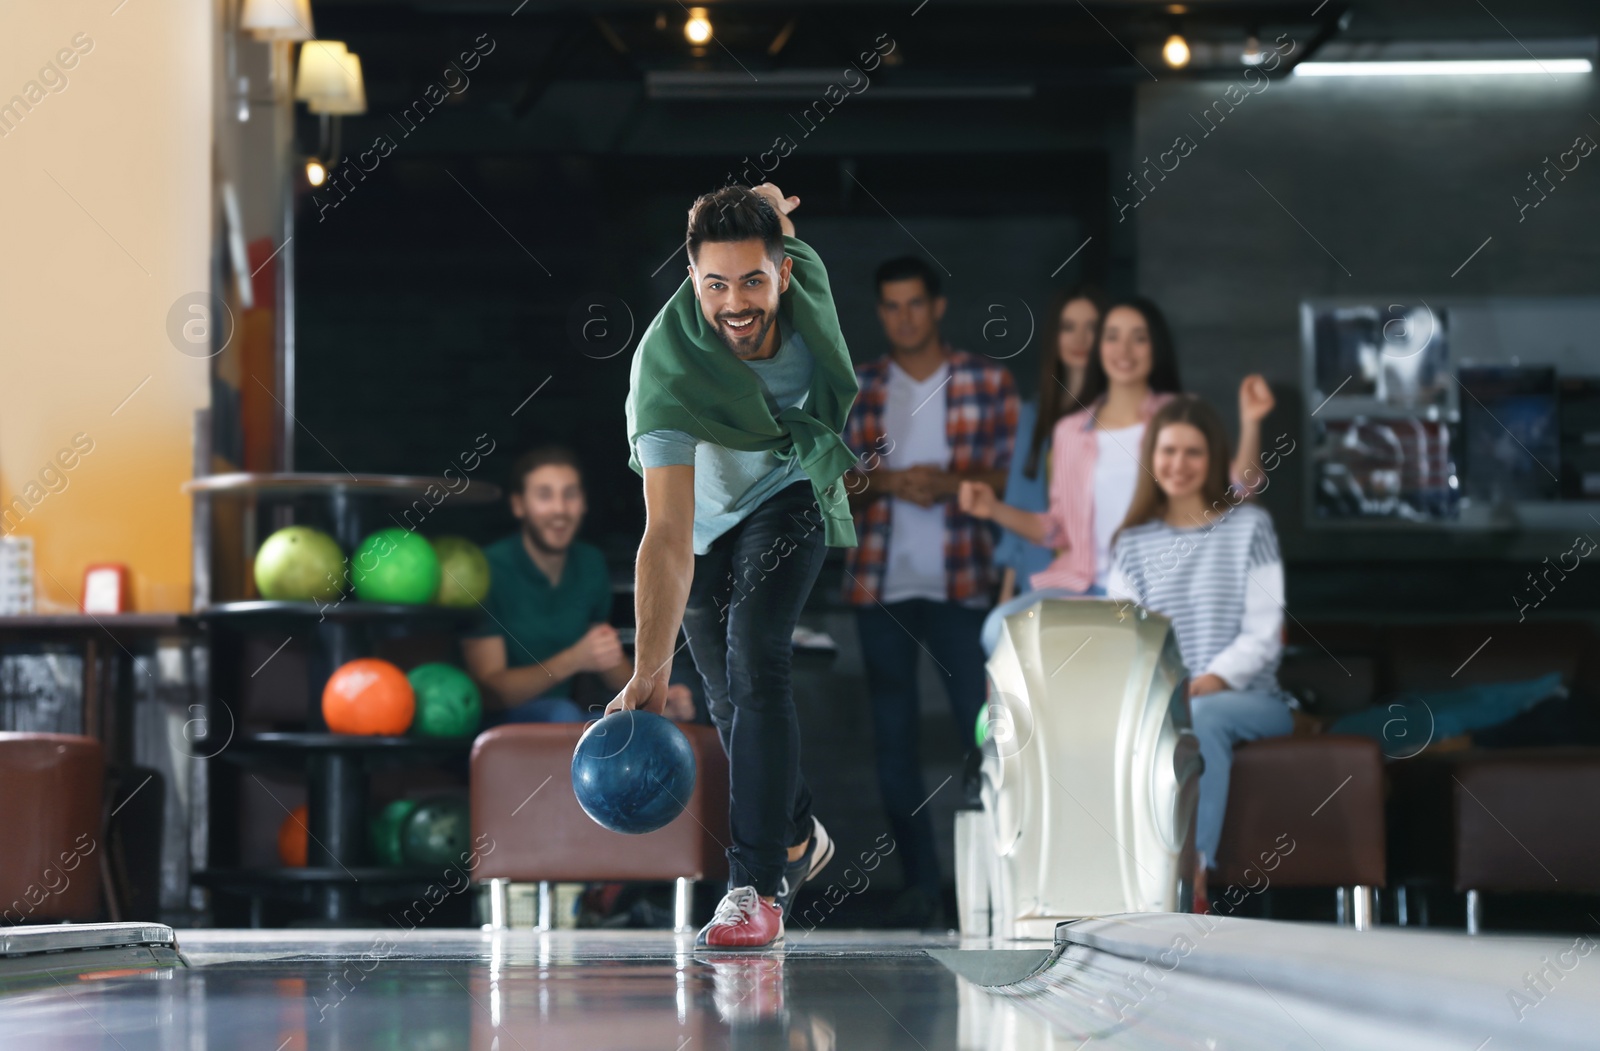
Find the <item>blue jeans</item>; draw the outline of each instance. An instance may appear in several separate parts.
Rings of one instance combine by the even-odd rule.
[[[984,619],[981,631],[981,644],[984,655],[991,655],[999,639],[1003,620],[1006,616],[1030,606],[1035,602],[1047,598],[1073,599],[1102,597],[1107,593],[1097,585],[1091,585],[1086,591],[1077,592],[1062,588],[1047,588],[1022,592],[991,610]]]
[[[1239,743],[1289,733],[1293,725],[1291,712],[1280,694],[1261,691],[1224,690],[1191,698],[1190,706],[1194,730],[1205,766],[1199,782],[1198,812],[1196,822],[1196,848],[1207,868],[1214,863],[1222,829],[1227,802],[1233,747]]]
[[[800,770],[800,736],[791,678],[793,631],[825,558],[824,529],[810,482],[790,484],[767,500],[695,558],[693,582],[682,622],[691,654],[704,682],[707,705],[730,764],[730,887],[753,886],[760,895],[775,895],[782,881],[789,847],[803,844],[812,832],[811,796]]]
[[[586,720],[586,714],[571,698],[539,696],[489,716],[485,720],[485,727],[515,723],[577,722]]]
[[[925,650],[933,657],[953,713],[958,747],[962,755],[973,748],[975,725],[986,694],[984,660],[979,638],[986,611],[948,602],[916,599],[857,608],[858,629],[872,703],[879,786],[896,843],[905,848],[901,856],[907,887],[920,887],[937,897],[941,886],[931,815],[926,806],[929,799],[920,764],[920,699],[917,687],[918,658]]]

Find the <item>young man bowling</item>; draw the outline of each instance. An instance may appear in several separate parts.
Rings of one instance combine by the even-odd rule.
[[[720,948],[762,948],[783,940],[783,918],[796,891],[831,860],[834,845],[811,813],[811,797],[800,771],[798,719],[791,687],[792,632],[829,547],[855,545],[844,476],[855,459],[840,437],[858,388],[823,265],[810,247],[796,238],[789,215],[800,202],[765,183],[755,188],[728,186],[695,200],[688,220],[688,279],[651,322],[633,359],[627,412],[632,467],[642,474],[648,520],[636,563],[636,654],[634,674],[608,708],[662,709],[681,621],[730,765],[730,888],[697,943]]]

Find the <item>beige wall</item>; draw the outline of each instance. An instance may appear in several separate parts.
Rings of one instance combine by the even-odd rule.
[[[125,3],[55,1],[8,4],[0,37],[0,108],[38,84],[44,93],[19,120],[16,109],[0,109],[0,424],[0,502],[13,510],[0,529],[36,538],[40,610],[75,607],[87,563],[125,562],[133,573],[135,609],[184,610],[190,602],[190,503],[177,487],[192,474],[193,413],[208,402],[208,360],[179,353],[168,333],[168,311],[179,297],[211,286],[213,7],[209,0],[129,0]],[[77,436],[87,455],[65,457],[71,470],[50,466]],[[37,503],[19,519],[17,497]]]

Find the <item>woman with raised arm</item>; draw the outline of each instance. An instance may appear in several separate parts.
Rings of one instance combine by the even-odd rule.
[[[1151,300],[1135,297],[1112,306],[1101,323],[1097,351],[1090,361],[1081,398],[1085,407],[1058,421],[1053,434],[1048,509],[1038,513],[1001,502],[990,487],[980,482],[963,482],[958,503],[966,513],[992,520],[1026,540],[1056,550],[1055,560],[1031,577],[1031,587],[1055,597],[1104,596],[1110,561],[1111,538],[1127,513],[1139,476],[1139,451],[1149,419],[1181,389],[1174,343],[1164,315]],[[1236,483],[1259,476],[1260,424],[1275,402],[1263,377],[1251,374],[1240,385],[1240,448],[1231,468]],[[1020,596],[992,612],[984,628],[985,647],[990,648],[999,630],[999,618],[1027,599]]]
[[[1276,680],[1284,615],[1284,570],[1270,514],[1229,486],[1227,441],[1219,415],[1199,397],[1183,396],[1169,400],[1150,420],[1143,442],[1140,473],[1130,509],[1115,537],[1107,587],[1109,598],[1133,601],[1170,619],[1189,676],[1189,706],[1203,761],[1196,822],[1196,911],[1205,911],[1205,873],[1215,859],[1225,814],[1233,747],[1240,742],[1289,733],[1293,725],[1289,705]]]

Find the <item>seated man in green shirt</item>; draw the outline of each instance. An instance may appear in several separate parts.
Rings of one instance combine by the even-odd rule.
[[[560,445],[544,445],[523,454],[514,465],[510,507],[521,529],[484,549],[492,572],[482,620],[462,642],[466,668],[482,689],[488,723],[581,721],[588,716],[572,699],[572,678],[581,671],[597,674],[610,692],[622,689],[634,672],[614,628],[608,622],[612,608],[611,579],[601,550],[577,538],[586,508],[580,465],[574,452]],[[677,683],[669,689],[666,714],[677,719],[693,717],[692,691]]]

